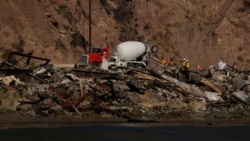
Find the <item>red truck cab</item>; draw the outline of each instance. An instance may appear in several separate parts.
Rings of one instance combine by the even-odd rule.
[[[93,48],[91,52],[87,54],[82,55],[82,56],[79,63],[78,62],[77,66],[85,66],[89,64],[89,65],[97,67],[100,66],[101,62],[102,63],[103,58],[104,58],[108,59],[109,57],[109,51],[108,47],[103,47],[105,48]]]

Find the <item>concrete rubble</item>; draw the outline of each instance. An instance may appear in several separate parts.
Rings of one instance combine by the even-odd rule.
[[[250,79],[249,75],[250,71],[246,70],[232,69],[230,68],[219,70],[215,67],[211,67],[206,70],[198,71],[189,71],[189,77],[183,82],[183,74],[173,71],[166,67],[159,67],[144,69],[145,70],[132,69],[120,71],[116,71],[86,68],[80,68],[56,67],[48,63],[31,67],[27,63],[25,69],[16,64],[11,64],[9,60],[2,63],[0,70],[0,115],[15,114],[33,116],[70,116],[93,117],[120,117],[132,120],[154,121],[166,118],[171,119],[185,118],[214,119],[234,119],[249,116],[250,112]],[[25,57],[47,61],[47,59],[36,57],[29,55],[22,55]]]

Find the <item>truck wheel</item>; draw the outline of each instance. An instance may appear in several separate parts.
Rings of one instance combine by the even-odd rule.
[[[94,62],[90,65],[95,68],[99,67],[100,64],[98,62]]]
[[[132,63],[128,63],[127,66],[128,69],[134,68],[134,65]]]
[[[141,70],[142,69],[145,67],[141,64],[136,64],[136,68]]]
[[[110,69],[116,71],[117,71],[117,67],[115,66],[109,66]]]

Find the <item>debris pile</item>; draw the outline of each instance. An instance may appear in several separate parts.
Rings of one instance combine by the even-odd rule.
[[[249,75],[250,71],[244,70],[228,69],[219,70],[214,67],[204,70],[198,72],[194,71],[188,71],[188,78],[182,79],[186,76],[179,72],[172,71],[167,68],[162,67],[140,70],[136,69],[132,69],[120,71],[99,70],[99,69],[56,67],[48,63],[49,59],[14,53],[23,57],[27,57],[29,61],[32,59],[38,59],[47,62],[41,65],[30,67],[29,62],[26,61],[24,68],[8,60],[2,63],[0,70],[0,114],[14,114],[37,116],[37,115],[50,116],[110,117],[113,116],[126,118],[132,120],[148,120],[164,118],[201,118],[203,119],[210,118],[229,119],[238,118],[250,115],[250,79]]]

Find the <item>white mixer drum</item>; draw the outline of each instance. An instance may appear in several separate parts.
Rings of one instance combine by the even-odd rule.
[[[121,60],[130,61],[130,60],[134,60],[145,53],[146,51],[146,47],[142,42],[134,41],[125,41],[127,42],[123,42],[119,44],[118,43],[117,49],[117,53],[119,56]]]

